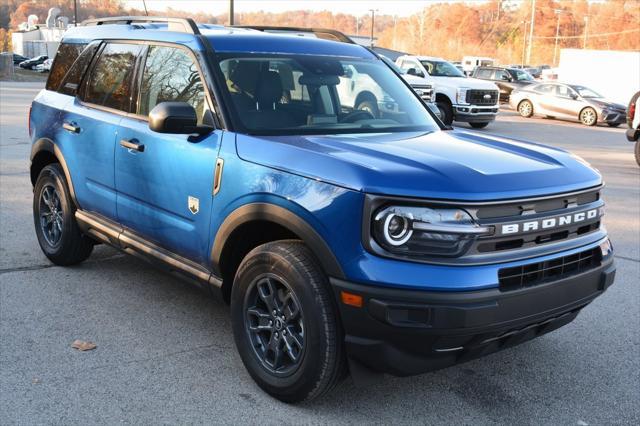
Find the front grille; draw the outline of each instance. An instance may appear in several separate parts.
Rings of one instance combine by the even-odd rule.
[[[467,91],[466,98],[466,103],[474,105],[493,105],[497,104],[499,92],[496,90],[482,90],[472,89]],[[490,95],[486,98],[485,95]]]
[[[510,291],[538,285],[543,283],[557,280],[590,270],[600,266],[602,259],[601,251],[599,247],[570,255],[542,262],[533,263],[515,267],[499,269],[499,287],[501,291]]]
[[[432,94],[433,90],[432,86],[428,85],[412,85],[412,87],[418,94],[423,100],[430,102],[432,98]]]

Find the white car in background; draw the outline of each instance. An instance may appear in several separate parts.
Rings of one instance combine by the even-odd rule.
[[[450,124],[454,121],[466,122],[475,128],[483,128],[496,118],[499,110],[499,89],[494,83],[482,80],[466,77],[459,69],[449,62],[441,58],[422,56],[412,56],[406,55],[398,58],[395,63],[408,74],[428,79],[434,84],[436,93],[436,104],[441,114],[442,119],[445,124]]]

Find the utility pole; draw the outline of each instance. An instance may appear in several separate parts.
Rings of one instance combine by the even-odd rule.
[[[536,0],[532,0],[531,16],[529,38],[529,43],[527,53],[527,62],[530,66],[531,62],[531,57],[533,41],[533,37],[535,20],[535,10]]]
[[[143,0],[143,4],[145,12],[145,15],[148,16],[149,16],[148,11],[146,4],[146,0]]]
[[[589,17],[588,15],[584,17],[585,26],[584,27],[584,34],[583,45],[583,49],[586,49],[587,45],[588,33],[588,27]]]
[[[563,11],[565,10],[557,9],[553,11],[557,16],[557,22],[555,40],[554,53],[553,58],[553,62],[552,62],[554,66],[557,66],[556,60],[557,56],[558,45],[559,39],[560,17],[561,14],[565,12]]]
[[[525,53],[527,37],[526,31],[527,33],[527,28],[528,20],[527,22],[526,20],[522,22],[524,25],[523,37],[522,50],[521,67],[524,68],[525,62]]]
[[[229,0],[229,25],[232,26],[234,25],[234,0]]]
[[[374,45],[374,30],[375,16],[375,12],[378,10],[376,9],[372,9],[368,10],[371,12],[371,28],[370,43],[370,47],[373,47]]]
[[[77,8],[77,0],[74,0],[74,26],[76,26],[78,25]]]

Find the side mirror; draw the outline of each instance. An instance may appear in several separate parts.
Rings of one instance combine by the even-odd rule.
[[[149,129],[155,132],[170,134],[197,134],[201,135],[206,134],[212,131],[214,127],[208,126],[197,126],[197,117],[195,109],[189,104],[185,102],[163,102],[156,105],[149,114]]]
[[[351,79],[353,76],[353,72],[351,68],[349,67],[345,67],[344,70],[344,76],[347,78]]]
[[[570,93],[569,97],[570,95],[570,99],[571,98],[574,100],[578,99],[578,95],[575,93]]]
[[[424,77],[424,75],[421,71],[420,73],[416,68],[410,68],[407,70],[407,74],[419,77]]]
[[[512,81],[512,78],[506,75],[502,75],[502,80],[510,82]]]

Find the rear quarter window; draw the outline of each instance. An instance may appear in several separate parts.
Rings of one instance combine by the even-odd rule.
[[[63,79],[69,70],[86,46],[86,44],[80,43],[61,43],[56,54],[46,85],[47,90],[57,91],[59,89]]]
[[[58,92],[67,95],[76,96],[80,86],[83,77],[100,44],[99,42],[93,42],[86,47],[67,73],[63,80],[61,85],[58,89]]]

